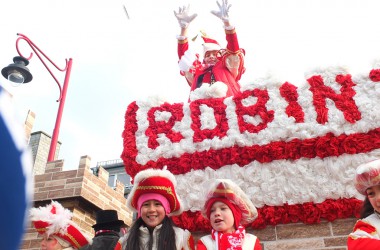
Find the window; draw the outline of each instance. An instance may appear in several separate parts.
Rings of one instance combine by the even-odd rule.
[[[129,176],[125,173],[122,173],[117,175],[117,180],[118,180],[125,185],[130,184]]]
[[[115,187],[116,185],[116,183],[117,175],[109,175],[108,184],[110,187]]]
[[[125,185],[130,185],[130,176],[125,173],[114,173],[116,174],[109,175],[108,185],[112,187],[115,187],[116,185],[116,180],[117,180]]]

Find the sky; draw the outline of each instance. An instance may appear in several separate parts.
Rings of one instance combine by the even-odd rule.
[[[0,20],[2,28],[2,38],[0,42],[0,68],[12,63],[12,58],[17,55],[16,46],[17,32],[26,35],[59,67],[64,67],[65,59],[72,58],[73,63],[61,125],[59,139],[62,143],[59,159],[64,159],[64,169],[78,168],[80,156],[90,155],[92,168],[98,162],[119,159],[122,151],[122,134],[124,123],[124,115],[128,105],[135,100],[145,100],[151,96],[158,95],[173,103],[187,102],[189,88],[184,78],[180,76],[177,63],[176,38],[180,29],[172,11],[190,3],[191,12],[199,15],[189,26],[189,37],[193,37],[203,30],[225,47],[224,32],[222,22],[209,12],[217,9],[216,1],[212,0],[106,0],[20,0],[2,2]],[[345,66],[353,75],[366,74],[371,70],[374,61],[380,59],[380,39],[378,11],[380,7],[379,0],[270,0],[248,1],[230,0],[230,21],[236,28],[240,46],[246,50],[245,64],[246,71],[241,80],[242,85],[270,75],[297,85],[306,84],[305,74],[315,69],[333,66]],[[52,135],[58,109],[59,88],[37,56],[33,55],[28,66],[33,75],[33,81],[15,88],[2,76],[0,82],[12,95],[18,118],[24,123],[28,110],[32,110],[36,115],[33,131],[43,131]],[[32,51],[25,41],[19,41],[20,52],[27,57]],[[65,73],[58,71],[45,60],[62,85]],[[198,38],[191,46],[197,50],[202,43]],[[124,10],[124,5],[128,12],[129,19]]]

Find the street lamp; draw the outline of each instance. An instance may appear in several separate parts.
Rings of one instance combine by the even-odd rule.
[[[31,52],[29,57],[24,57],[19,50],[18,44],[20,40],[25,40],[29,45],[49,72],[56,82],[59,88],[60,95],[56,102],[59,102],[59,106],[56,120],[51,142],[49,152],[48,158],[48,162],[54,161],[60,126],[64,105],[71,71],[72,63],[72,59],[65,59],[66,63],[64,69],[60,68],[35,45],[29,38],[22,34],[17,33],[18,37],[16,41],[16,49],[19,55],[13,58],[14,63],[7,66],[8,67],[3,68],[1,72],[4,77],[10,81],[19,85],[23,83],[31,82],[32,78],[32,75],[27,67],[25,67],[29,64],[29,60],[33,57],[33,53]],[[41,56],[41,55],[49,61],[54,67],[60,71],[66,72],[63,87],[62,89],[61,85]]]
[[[17,56],[12,59],[14,63],[7,66],[2,69],[2,75],[10,81],[12,82],[13,86],[18,86],[22,84],[23,83],[27,83],[31,81],[32,79],[32,75],[27,67],[26,66],[30,63],[27,59],[20,56]]]

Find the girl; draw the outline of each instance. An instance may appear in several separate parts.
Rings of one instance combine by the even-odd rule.
[[[369,250],[374,249],[380,249],[380,160],[376,160],[359,166],[356,171],[355,182],[355,187],[359,193],[365,195],[365,198],[359,219],[355,225],[353,231],[348,238],[348,249],[365,249]]]
[[[174,175],[167,170],[152,169],[148,169],[138,173],[134,179],[134,185],[127,199],[127,206],[134,211],[138,213],[138,218],[133,224],[126,236],[126,250],[182,250],[194,250],[194,243],[193,238],[189,231],[176,227],[169,217],[175,215],[179,215],[182,211],[181,202],[179,198],[176,194],[176,181]]]
[[[252,222],[252,221],[257,218],[257,210],[245,193],[234,183],[230,180],[226,179],[217,179],[212,182],[207,193],[202,213],[210,221],[212,228],[211,234],[203,237],[197,242],[197,250],[225,250],[227,249],[232,250],[260,250],[262,249],[258,238],[252,234],[246,233],[245,228],[241,225]]]
[[[43,250],[69,250],[78,249],[91,242],[91,239],[84,235],[76,225],[71,220],[73,214],[69,210],[64,208],[61,204],[53,200],[50,204],[44,207],[34,208],[30,209],[31,220],[38,233],[42,235],[41,248]]]

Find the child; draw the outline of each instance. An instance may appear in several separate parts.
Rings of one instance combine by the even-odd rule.
[[[91,239],[81,232],[79,228],[71,219],[73,214],[69,210],[64,208],[61,204],[55,201],[53,201],[45,207],[33,208],[30,210],[31,220],[38,233],[42,235],[41,249],[48,250],[69,250],[78,249],[91,242]]]
[[[187,38],[187,29],[189,24],[196,18],[197,14],[189,15],[189,6],[180,8],[178,12],[174,12],[181,28],[180,34],[178,37],[178,46],[179,65],[182,75],[184,75],[192,91],[200,87],[204,84],[214,87],[213,84],[217,83],[219,90],[215,90],[215,97],[233,96],[240,93],[240,88],[239,81],[245,70],[244,65],[244,50],[240,49],[235,28],[230,24],[228,12],[231,6],[227,0],[222,0],[222,3],[217,2],[220,11],[211,11],[212,14],[221,19],[224,25],[227,43],[226,49],[222,49],[220,45],[214,39],[203,37],[204,42],[203,47],[204,58],[202,63],[198,60],[197,56],[189,52],[189,44]]]
[[[138,213],[138,218],[133,224],[126,236],[126,250],[146,249],[153,250],[194,250],[194,245],[193,238],[189,231],[176,227],[169,217],[175,215],[179,215],[182,211],[181,202],[179,198],[176,194],[176,180],[173,174],[167,170],[151,169],[140,171],[135,177],[133,187],[127,199],[127,206],[134,211]]]
[[[365,198],[361,212],[360,218],[355,225],[353,231],[348,238],[348,249],[364,249],[368,250],[373,249],[380,249],[380,159],[379,159],[359,166],[356,171],[355,183],[355,187],[359,193],[365,195]]]
[[[245,193],[234,183],[230,180],[226,179],[217,179],[212,182],[207,193],[205,202],[202,213],[208,220],[209,218],[212,227],[212,231],[210,235],[204,236],[197,242],[197,249],[202,250],[206,249],[211,250],[224,250],[228,249],[233,250],[253,250],[261,250],[261,246],[257,237],[252,234],[246,233],[243,225],[251,222],[258,217],[257,210]]]

